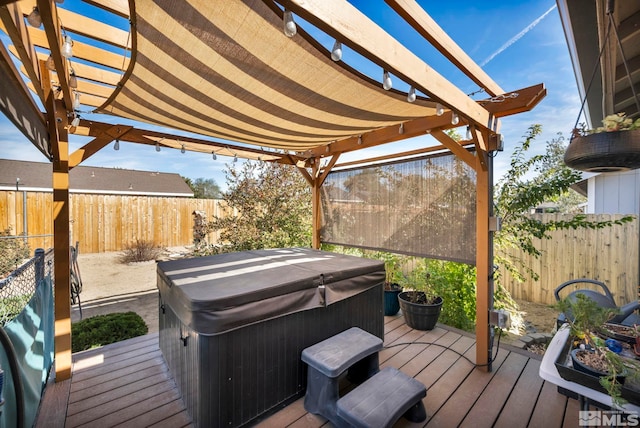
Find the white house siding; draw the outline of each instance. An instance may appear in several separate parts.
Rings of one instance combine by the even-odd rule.
[[[640,215],[640,170],[634,170],[621,173],[609,173],[597,175],[588,179],[588,192],[589,196],[588,207],[588,213],[599,214],[631,214]]]

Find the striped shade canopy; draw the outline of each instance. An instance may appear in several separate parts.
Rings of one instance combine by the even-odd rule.
[[[99,108],[100,112],[231,141],[292,151],[305,151],[384,127],[435,114],[434,103],[420,96],[414,103],[407,102],[407,94],[396,90],[384,90],[381,83],[370,79],[341,62],[333,62],[329,51],[308,36],[298,24],[298,33],[290,38],[283,33],[283,11],[274,3],[258,0],[236,1],[159,1],[132,2],[133,38],[132,60],[119,89]]]

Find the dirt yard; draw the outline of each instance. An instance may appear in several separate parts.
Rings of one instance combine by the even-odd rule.
[[[119,260],[121,253],[104,253],[84,254],[80,253],[78,261],[83,287],[81,299],[83,318],[106,313],[134,311],[140,315],[146,322],[150,333],[158,332],[158,293],[156,283],[156,261],[151,261],[138,263],[122,264]],[[557,311],[545,305],[522,301],[518,301],[521,310],[524,314],[525,323],[538,333],[549,332],[553,330]],[[167,250],[162,254],[161,258],[179,258],[189,253],[186,248],[181,247]],[[76,304],[72,312],[72,322],[80,320],[80,312]]]
[[[149,333],[158,332],[158,293],[156,283],[156,261],[124,264],[120,262],[121,252],[107,253],[79,254],[78,261],[83,288],[80,294],[83,318],[109,313],[134,311],[144,319],[149,329]],[[161,257],[166,258],[181,257],[188,253],[184,247],[166,250]],[[72,311],[72,322],[80,321],[80,311],[78,305],[74,305]]]

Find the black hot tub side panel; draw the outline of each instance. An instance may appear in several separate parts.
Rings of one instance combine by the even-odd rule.
[[[245,426],[267,416],[287,404],[304,395],[306,388],[306,366],[300,359],[302,349],[354,326],[359,327],[383,339],[384,321],[382,306],[382,281],[374,287],[325,307],[297,312],[255,323],[217,335],[202,335],[181,322],[169,305],[160,302],[160,347],[170,370],[182,393],[184,402],[193,419],[195,426],[204,427],[234,427]]]

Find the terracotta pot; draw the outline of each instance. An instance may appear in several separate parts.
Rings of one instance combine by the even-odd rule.
[[[591,172],[616,172],[640,168],[640,130],[631,130],[628,131],[602,132],[573,138],[570,143],[564,155],[565,164],[574,169]]]

